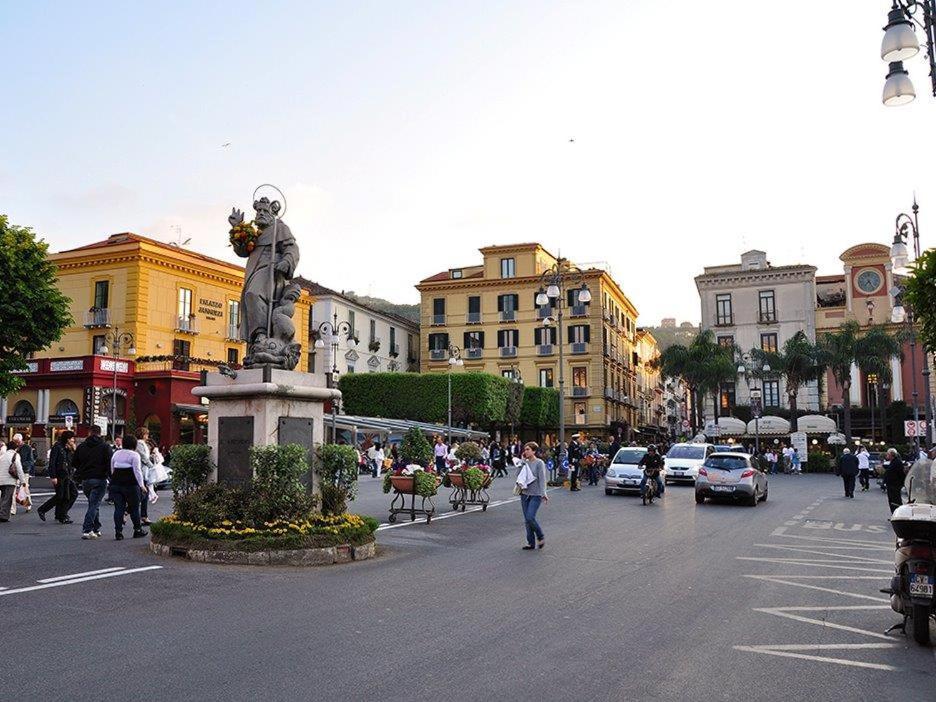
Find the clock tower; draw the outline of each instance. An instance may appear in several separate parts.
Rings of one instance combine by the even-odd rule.
[[[839,257],[844,262],[847,317],[857,321],[863,326],[870,324],[887,324],[890,320],[892,301],[888,292],[893,285],[891,270],[890,251],[887,246],[873,243],[863,243],[850,248]]]

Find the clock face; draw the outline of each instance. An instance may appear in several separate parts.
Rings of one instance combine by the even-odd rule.
[[[870,294],[876,291],[881,287],[882,281],[880,274],[876,270],[868,269],[859,273],[856,279],[857,286],[862,292]]]

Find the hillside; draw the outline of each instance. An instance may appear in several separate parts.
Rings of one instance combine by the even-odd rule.
[[[658,343],[658,347],[661,352],[667,348],[676,344],[681,344],[687,347],[699,333],[699,327],[689,325],[685,323],[678,327],[647,327],[651,332]]]
[[[362,304],[366,305],[380,311],[395,314],[410,320],[418,324],[420,316],[420,306],[417,304],[397,304],[381,298],[375,297],[358,295],[351,291],[347,291],[343,293],[348,297],[354,299]]]

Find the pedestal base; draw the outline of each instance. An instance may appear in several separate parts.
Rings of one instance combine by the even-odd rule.
[[[341,397],[340,390],[326,388],[311,374],[267,368],[238,371],[235,379],[216,373],[208,374],[206,385],[192,389],[196,396],[208,398],[208,435],[212,461],[217,468],[210,478],[212,482],[239,483],[252,478],[249,460],[249,449],[253,446],[293,443],[303,445],[309,452],[310,465],[315,445],[322,443],[324,435],[324,402]],[[312,474],[313,489],[318,489]]]

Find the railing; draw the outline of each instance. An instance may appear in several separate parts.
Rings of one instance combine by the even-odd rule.
[[[717,327],[724,327],[733,326],[733,316],[717,317],[715,325]]]
[[[467,348],[465,351],[467,358],[472,359],[477,359],[483,357],[483,348]]]
[[[554,349],[552,344],[542,344],[537,346],[537,355],[542,356],[546,356],[554,354]]]
[[[547,305],[546,306],[538,307],[536,309],[536,313],[537,319],[541,320],[551,316],[553,311],[551,306]]]
[[[390,346],[389,355],[394,358],[398,357],[400,353],[400,349],[399,344],[393,342]]]
[[[193,316],[174,316],[174,331],[179,333],[198,334],[198,328],[197,319]]]
[[[617,400],[615,391],[609,387],[605,387],[604,391],[604,395],[606,399]]]
[[[238,325],[229,324],[227,328],[227,335],[226,339],[234,341],[240,341],[240,330]]]
[[[198,362],[191,360],[186,360],[184,357],[177,360],[145,361],[135,363],[135,372],[139,373],[159,371],[167,371],[171,370],[192,372],[197,373],[203,370],[210,372],[217,372],[217,364],[207,364]]]
[[[430,360],[435,361],[439,361],[447,359],[448,351],[445,349],[431,349],[429,353],[430,353]]]
[[[517,346],[509,346],[507,347],[500,347],[500,357],[515,357],[517,354]]]
[[[516,321],[516,310],[505,310],[500,312],[500,322]]]
[[[572,391],[572,397],[584,397],[589,395],[589,388],[585,387],[573,386]]]
[[[468,312],[466,316],[466,324],[478,324],[482,322],[482,312]]]
[[[431,326],[445,326],[446,322],[446,314],[432,314]]]
[[[583,317],[588,315],[588,309],[587,305],[583,304],[580,304],[571,306],[570,316],[575,317]]]
[[[588,353],[588,344],[583,342],[584,343],[571,343],[571,353],[577,355],[584,354]]]
[[[772,324],[777,322],[777,318],[775,313],[770,313],[766,314],[759,314],[759,323],[764,324]]]
[[[110,310],[107,308],[93,308],[86,312],[84,325],[86,328],[103,327],[110,327]]]

